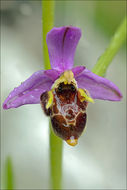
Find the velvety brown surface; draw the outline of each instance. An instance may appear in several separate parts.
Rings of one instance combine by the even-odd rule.
[[[54,96],[52,105],[47,111],[46,106],[46,104],[48,100],[48,93],[46,92],[41,95],[41,104],[44,111],[46,115],[50,116],[52,124],[53,129],[57,136],[61,137],[62,139],[67,140],[71,138],[71,137],[77,139],[79,138],[85,127],[86,121],[86,108],[88,103],[84,101],[85,102],[82,102],[80,101],[81,97],[79,93],[73,84],[69,84],[65,85],[64,83],[60,83],[59,87],[53,91],[53,96]]]
[[[48,92],[47,91],[43,93],[40,98],[41,102],[42,109],[43,109],[45,114],[48,116],[50,116],[51,111],[50,107],[49,109],[46,109],[46,104],[48,100]]]

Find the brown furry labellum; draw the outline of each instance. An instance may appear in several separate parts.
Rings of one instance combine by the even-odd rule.
[[[80,92],[73,84],[65,84],[64,82],[60,82],[58,86],[51,91],[52,95],[52,97],[49,101],[50,95],[48,91],[47,91],[42,94],[40,98],[41,100],[41,104],[44,111],[47,116],[50,116],[53,129],[56,135],[66,141],[69,145],[74,146],[77,144],[78,139],[82,133],[85,127],[87,117],[86,113],[86,109],[88,102],[84,100],[82,102],[82,96]],[[47,104],[50,100],[49,106],[47,106]]]

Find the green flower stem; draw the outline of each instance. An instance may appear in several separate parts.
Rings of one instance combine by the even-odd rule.
[[[114,35],[110,43],[108,48],[106,50],[100,57],[94,67],[92,71],[96,74],[100,76],[104,76],[108,67],[113,59],[114,57],[117,53],[124,42],[125,42],[126,38],[126,18],[125,18],[122,23],[117,30]]]
[[[62,175],[62,154],[63,146],[63,142],[60,138],[56,136],[52,130],[51,122],[50,125],[50,161],[51,175],[51,179],[52,189],[61,189]]]
[[[55,2],[52,0],[42,0],[42,26],[43,36],[42,40],[43,52],[44,66],[46,70],[51,68],[50,65],[50,63],[49,58],[47,45],[46,40],[46,36],[49,31],[53,28],[54,22],[54,8]]]
[[[61,189],[62,168],[62,149],[63,145],[62,140],[55,135],[54,134],[51,128],[51,122],[50,124],[50,161],[50,174],[51,188],[54,189]],[[43,46],[43,50],[44,66],[46,70],[49,69],[50,69],[50,64],[49,59],[48,50],[46,42],[46,38],[47,32],[48,32],[53,28],[54,20],[54,4],[55,4],[53,0],[47,0],[49,1],[42,0],[42,22],[43,40],[42,42]]]
[[[11,189],[11,190],[14,189],[14,179],[12,166],[12,162],[10,157],[9,156],[6,160],[5,167],[5,185],[6,187],[5,188],[6,190]]]

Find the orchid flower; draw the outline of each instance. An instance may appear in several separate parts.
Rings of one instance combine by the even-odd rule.
[[[113,101],[120,101],[122,97],[121,93],[117,86],[110,81],[105,78],[96,75],[83,66],[73,67],[75,51],[79,40],[81,36],[81,31],[79,28],[70,26],[65,27],[54,28],[48,33],[46,38],[48,47],[50,61],[52,69],[48,70],[41,70],[36,72],[19,86],[12,91],[6,99],[3,104],[4,109],[16,108],[28,104],[36,104],[41,103],[43,109],[46,115],[50,116],[54,132],[69,144],[73,146],[77,144],[78,139],[82,133],[85,127],[86,121],[86,109],[89,102],[94,102],[93,99],[97,99]]]

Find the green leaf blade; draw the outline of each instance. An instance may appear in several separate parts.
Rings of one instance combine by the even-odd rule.
[[[126,18],[125,18],[122,23],[117,30],[112,39],[108,47],[105,51],[100,57],[94,67],[92,71],[96,74],[100,76],[104,76],[106,72],[108,67],[115,56],[124,42],[125,42],[126,38]]]

